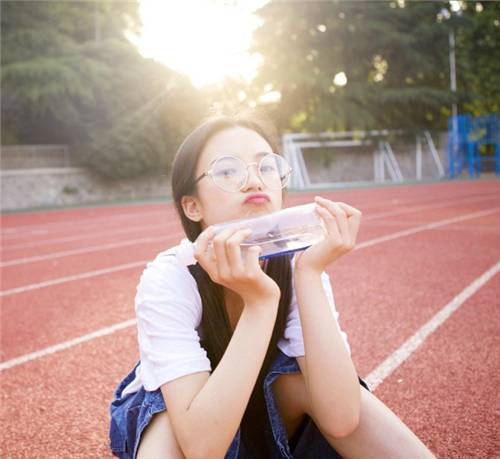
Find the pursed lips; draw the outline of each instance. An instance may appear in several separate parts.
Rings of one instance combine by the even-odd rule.
[[[246,198],[244,202],[245,203],[255,203],[253,204],[269,202],[271,200],[270,199],[267,195],[263,194],[254,194],[256,195],[251,195]]]

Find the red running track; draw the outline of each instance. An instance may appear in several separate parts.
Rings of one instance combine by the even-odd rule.
[[[56,457],[67,458],[112,457],[107,446],[108,406],[114,387],[137,360],[136,332],[132,320],[135,287],[145,262],[183,236],[172,205],[153,204],[49,211],[4,215],[2,225],[2,308],[1,427],[3,434],[0,456],[12,458]],[[500,262],[500,180],[488,180],[319,192],[327,198],[348,203],[364,211],[356,249],[328,268],[342,327],[348,334],[354,361],[361,377],[374,378],[374,370],[457,296]],[[374,393],[405,421],[439,458],[498,457],[498,425],[500,418],[500,401],[496,389],[500,381],[500,322],[499,307],[500,276],[498,272],[473,291],[443,323],[375,387]],[[289,193],[286,206],[311,201],[313,193]],[[125,322],[125,328],[112,332],[108,327]],[[60,343],[67,343],[67,348],[53,352]],[[97,336],[88,335],[99,330],[110,334]]]

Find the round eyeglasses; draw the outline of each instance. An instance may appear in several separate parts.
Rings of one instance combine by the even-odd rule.
[[[248,168],[253,165],[257,166],[258,175],[263,184],[270,189],[283,189],[288,183],[292,170],[287,161],[281,156],[274,153],[265,153],[258,163],[254,162],[247,164],[239,157],[228,155],[221,156],[215,159],[211,164],[211,168],[198,177],[193,184],[195,184],[207,175],[211,177],[216,186],[228,192],[235,192],[239,191],[246,185],[249,175]]]

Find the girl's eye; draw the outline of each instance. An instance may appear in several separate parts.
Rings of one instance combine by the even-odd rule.
[[[237,172],[236,169],[232,168],[224,168],[224,169],[217,170],[215,174],[220,177],[224,177],[226,178],[233,177],[235,176]]]
[[[275,172],[276,170],[276,168],[274,166],[270,165],[263,165],[260,169],[262,173],[268,173]]]

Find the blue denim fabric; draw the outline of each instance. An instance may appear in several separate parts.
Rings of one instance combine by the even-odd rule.
[[[326,440],[309,416],[301,426],[293,452],[291,451],[285,427],[278,410],[272,389],[272,384],[279,375],[301,372],[296,359],[285,355],[279,348],[277,354],[264,381],[264,395],[272,431],[272,438],[266,437],[272,456],[268,459],[341,459],[341,457]],[[142,388],[135,393],[121,396],[123,390],[134,378],[137,364],[119,385],[114,393],[114,398],[110,407],[110,446],[114,455],[122,459],[135,459],[141,435],[147,425],[155,414],[167,410],[164,401],[160,388],[154,391],[146,391]],[[251,451],[247,450],[241,440],[241,427],[237,432],[226,454],[224,459],[249,459],[253,457]],[[365,382],[359,377],[359,382],[365,389],[370,390]]]

